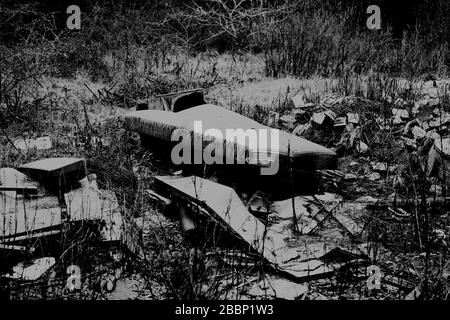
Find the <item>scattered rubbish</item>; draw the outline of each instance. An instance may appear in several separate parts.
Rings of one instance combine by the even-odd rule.
[[[344,117],[340,117],[336,118],[334,123],[334,127],[345,127],[347,124],[347,119]]]
[[[325,113],[323,112],[319,112],[321,113],[314,113],[312,119],[316,124],[321,125],[323,124],[326,118]]]
[[[339,97],[339,96],[335,94],[325,96],[320,102],[320,105],[330,109],[342,102],[343,98],[344,97]]]
[[[410,139],[405,137],[401,137],[405,144],[407,146],[413,149],[417,149],[417,141],[413,139]]]
[[[9,246],[20,245],[20,241],[40,238],[60,233],[62,224],[68,221],[74,222],[89,221],[103,222],[103,236],[105,241],[120,243],[123,237],[124,227],[117,200],[112,192],[99,189],[97,183],[95,174],[86,176],[84,159],[62,158],[49,158],[30,163],[20,167],[21,172],[11,168],[0,168],[1,185],[0,190],[0,228],[3,244]],[[34,197],[22,197],[30,194]],[[31,179],[37,179],[41,184]]]
[[[413,135],[416,140],[420,140],[426,137],[426,131],[418,126],[414,126],[416,127],[413,127],[412,132]]]
[[[329,119],[334,121],[336,119],[336,115],[333,111],[329,110],[326,110],[324,113]]]
[[[269,112],[268,125],[270,127],[274,127],[279,123],[280,119],[279,113],[272,111]]]
[[[319,126],[332,124],[335,120],[336,119],[336,115],[333,111],[329,110],[325,110],[327,111],[317,112],[319,113],[314,113],[312,117],[312,121],[319,125]]]
[[[379,172],[386,173],[384,172],[389,172],[391,173],[395,171],[398,167],[397,165],[388,165],[387,163],[375,162],[371,162],[372,171],[373,170]]]
[[[384,214],[376,217],[401,225],[412,219],[414,212],[410,207],[391,190],[388,199],[382,183],[400,189],[407,184],[401,157],[390,162],[375,152],[379,142],[370,130],[392,135],[399,148],[422,154],[426,161],[425,172],[433,177],[426,186],[436,197],[425,201],[445,203],[444,188],[438,181],[450,182],[450,138],[446,137],[450,116],[437,107],[428,118],[421,115],[414,119],[423,106],[435,106],[441,102],[434,94],[415,103],[412,113],[406,100],[391,98],[396,108],[377,117],[369,115],[362,105],[363,98],[327,96],[319,104],[305,103],[303,94],[292,97],[293,111],[282,115],[270,110],[268,127],[225,108],[204,103],[203,93],[195,90],[137,101],[136,111],[125,116],[126,126],[143,137],[156,138],[168,145],[175,130],[185,130],[192,137],[201,137],[203,142],[192,150],[203,151],[209,142],[231,144],[234,149],[257,155],[258,159],[248,157],[246,164],[253,168],[269,166],[274,157],[259,158],[260,150],[210,134],[194,131],[194,121],[202,121],[203,130],[214,129],[240,129],[247,130],[268,129],[280,135],[279,148],[272,150],[280,155],[282,170],[297,172],[301,171],[320,176],[322,194],[289,194],[273,197],[260,191],[235,189],[215,176],[208,179],[199,177],[183,167],[169,176],[151,176],[152,189],[145,190],[146,199],[158,203],[164,214],[176,217],[187,240],[195,244],[205,223],[226,234],[226,243],[233,250],[208,249],[204,261],[207,268],[215,263],[231,266],[244,265],[249,269],[269,266],[263,281],[259,276],[240,285],[249,296],[258,298],[305,299],[312,289],[301,283],[337,276],[350,272],[355,279],[367,278],[367,274],[359,270],[376,256],[385,259],[391,252],[382,246],[374,248],[368,240],[375,235],[369,233],[374,210],[382,208]],[[143,258],[144,218],[123,215],[115,193],[99,188],[96,175],[87,173],[85,161],[81,158],[46,158],[13,168],[0,168],[0,251],[17,254],[36,252],[34,243],[44,237],[60,234],[69,224],[92,222],[98,226],[100,240],[109,244],[118,244],[137,257]],[[419,299],[422,290],[415,280],[426,278],[427,268],[437,275],[442,268],[439,254],[430,253],[430,261],[422,254],[412,258],[410,271],[396,273],[383,270],[383,282],[389,289],[396,288],[404,292],[407,300]],[[54,257],[44,257],[28,263],[22,262],[14,266],[12,272],[1,276],[12,280],[31,281],[39,279],[57,263]],[[138,298],[141,282],[131,278],[120,279],[120,271],[117,276],[108,275],[101,278],[100,287],[112,298]],[[448,230],[437,224],[431,235],[431,246],[448,249]],[[45,137],[34,140],[29,139],[15,146],[23,150],[34,148],[45,150],[52,148],[50,137]],[[122,254],[109,252],[117,263]],[[377,193],[370,195],[367,190],[376,186]],[[310,297],[327,298],[315,291]],[[342,156],[337,170],[337,156],[334,150]],[[287,131],[277,130],[278,125]],[[444,279],[449,276],[448,267]]]
[[[407,110],[405,109],[400,109],[394,108],[392,109],[392,113],[395,119],[396,118],[400,118],[401,120],[405,120],[409,118],[409,114]]]
[[[301,136],[311,127],[309,123],[304,125],[299,125],[293,130],[293,134],[297,136]]]
[[[360,118],[359,114],[355,113],[347,113],[347,121],[350,123],[356,124],[356,125],[360,123]]]
[[[440,104],[440,102],[439,98],[432,98],[433,99],[430,99],[428,104],[430,105],[428,106],[436,106]]]
[[[414,104],[414,106],[412,110],[413,115],[417,115],[421,109],[425,106],[429,104],[429,100],[430,100],[428,96],[427,97],[417,101]]]
[[[99,189],[95,174],[86,175],[84,158],[48,158],[20,166],[18,170],[11,168],[0,168],[0,255],[8,258],[5,265],[15,261],[16,253],[30,257],[35,257],[58,246],[62,237],[56,235],[79,235],[79,240],[84,242],[86,233],[96,238],[112,250],[123,250],[143,258],[141,245],[142,227],[134,221],[124,218],[115,195],[112,191]],[[38,280],[59,262],[53,257],[41,257],[31,261],[25,260],[15,265],[10,273],[4,273],[0,276],[21,286],[26,282]],[[115,281],[102,282],[102,290],[109,292],[115,289]],[[69,249],[73,247],[71,243]]]
[[[30,264],[22,262],[17,265],[13,267],[12,273],[4,275],[4,277],[16,280],[33,281],[38,279],[47,272],[50,268],[54,266],[56,262],[55,258],[51,257],[40,258],[35,260]]]
[[[192,206],[200,206],[201,210],[196,212],[220,224],[225,230],[229,230],[240,239],[246,242],[253,251],[259,253],[274,267],[289,276],[302,281],[330,276],[342,265],[342,261],[337,263],[329,262],[330,253],[337,247],[333,246],[326,250],[322,245],[307,246],[306,250],[290,247],[289,242],[297,240],[291,224],[297,222],[300,235],[307,235],[317,228],[328,217],[335,220],[348,232],[354,237],[359,235],[365,227],[358,213],[364,208],[364,204],[339,204],[341,198],[332,194],[325,194],[312,197],[306,196],[275,202],[272,205],[268,220],[273,222],[266,224],[260,221],[247,210],[235,192],[230,188],[212,181],[193,176],[189,177],[160,177],[155,177],[155,188],[164,194],[161,199],[165,198],[164,193],[170,194],[184,201],[192,202]],[[251,202],[259,207],[264,206],[261,198],[254,196]],[[362,258],[360,253],[351,258]],[[192,219],[199,219],[199,216],[191,215]],[[326,213],[331,209],[331,215]],[[155,200],[160,198],[154,196]],[[348,264],[348,259],[344,262]],[[294,210],[292,208],[294,202]]]
[[[368,145],[365,143],[361,141],[357,144],[356,150],[357,149],[358,152],[363,154],[367,152],[369,149]]]
[[[430,192],[435,195],[438,196],[442,196],[443,192],[443,190],[442,186],[435,184],[434,184],[430,186]]]
[[[292,115],[295,119],[296,123],[308,123],[309,121],[310,115],[309,117],[309,112],[308,112],[303,109],[297,109],[299,110],[294,110],[292,111]]]
[[[428,122],[429,127],[432,128],[442,128],[446,126],[450,121],[450,114],[448,113],[443,113],[442,115],[435,117]]]
[[[305,298],[308,292],[308,287],[305,285],[296,283],[285,279],[269,277],[256,283],[248,290],[248,294],[251,296],[263,298],[275,298],[289,300],[301,299],[302,300]]]
[[[369,174],[367,177],[368,180],[373,181],[377,181],[381,179],[381,175],[377,172],[372,172],[374,173]]]
[[[273,242],[270,246],[270,234],[266,234],[266,228],[263,223],[251,215],[236,193],[230,188],[202,178],[193,176],[180,178],[166,177],[155,177],[155,183],[161,188],[175,192],[180,197],[191,202],[196,205],[201,205],[205,214],[220,222],[225,228],[230,229],[237,234],[255,250],[260,253],[271,262],[276,262],[274,251],[276,246]]]
[[[295,126],[296,120],[294,116],[288,115],[284,115],[279,118],[279,122],[280,121],[282,126],[288,128],[286,129],[292,130]]]
[[[390,131],[392,128],[389,118],[379,117],[377,117],[376,120],[377,125],[379,126],[380,130],[386,131]],[[400,117],[396,117],[398,123],[402,123],[403,121]]]
[[[305,104],[303,100],[303,96],[299,94],[300,95],[297,95],[292,98],[292,103],[293,101],[294,108],[304,108],[305,106]]]

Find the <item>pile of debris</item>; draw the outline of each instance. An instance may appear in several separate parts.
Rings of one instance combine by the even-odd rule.
[[[431,85],[432,81],[423,85],[430,90],[411,106],[403,98],[398,98],[389,105],[374,102],[360,97],[352,96],[341,97],[334,94],[327,96],[321,100],[319,104],[305,103],[302,95],[293,96],[291,104],[292,108],[289,114],[281,116],[274,111],[269,118],[269,125],[279,126],[295,135],[300,136],[329,147],[341,156],[355,155],[368,158],[373,156],[369,162],[373,167],[371,180],[375,181],[380,179],[379,173],[393,173],[399,168],[398,153],[405,151],[418,153],[423,171],[430,177],[437,177],[449,190],[450,182],[449,178],[450,140],[450,110],[445,108],[437,93],[436,85]],[[390,163],[381,163],[377,157],[377,149],[371,154],[371,148],[376,149],[382,147],[378,141],[390,139],[390,144],[395,150],[391,150],[391,155],[395,160]]]
[[[231,286],[249,298],[273,297],[291,299],[313,298],[315,294],[308,289],[319,279],[329,279],[351,270],[352,277],[367,282],[367,290],[380,289],[380,282],[390,292],[394,291],[402,293],[396,298],[417,299],[425,275],[415,267],[420,257],[406,254],[401,258],[382,244],[383,234],[376,234],[371,228],[382,223],[378,212],[383,209],[394,222],[403,221],[411,217],[389,185],[401,184],[402,173],[407,169],[395,153],[407,152],[425,155],[420,163],[427,176],[435,175],[444,188],[449,188],[450,138],[446,137],[450,123],[450,114],[444,111],[437,97],[429,98],[409,108],[402,99],[397,99],[391,107],[355,96],[341,97],[334,95],[325,97],[318,105],[304,102],[301,94],[292,99],[292,110],[287,114],[270,113],[268,123],[270,127],[279,127],[295,136],[303,137],[328,147],[343,157],[340,161],[341,170],[330,168],[302,168],[309,171],[320,170],[323,194],[305,195],[288,193],[280,201],[255,189],[252,197],[231,188],[231,184],[220,179],[206,179],[183,170],[173,175],[153,177],[152,190],[146,190],[149,197],[178,219],[182,229],[191,240],[204,236],[203,225],[212,223],[236,241],[232,248],[242,252],[238,255],[215,248],[205,256],[221,260],[225,263],[236,265],[232,260],[266,266],[270,271],[264,278],[258,277],[237,285],[224,280],[223,287],[229,291]],[[154,137],[153,133],[140,129],[136,119],[155,120],[149,115],[132,113],[128,125],[129,129]],[[380,139],[392,138],[391,161],[384,161],[379,157]],[[187,120],[205,120],[207,112],[217,106],[190,106],[183,113],[196,114],[192,109],[203,108],[201,112]],[[420,114],[423,106],[431,106],[435,108],[431,116]],[[400,258],[404,267],[390,268],[389,262]],[[435,183],[433,187],[446,202],[445,191]],[[442,267],[444,279],[448,279],[450,263]],[[379,282],[371,283],[373,270],[378,270]],[[181,120],[170,123],[174,126],[188,126]],[[441,244],[447,238],[446,231],[441,231]],[[244,121],[240,121],[243,130],[248,129]],[[167,119],[168,123],[177,116],[169,115]],[[378,266],[381,261],[386,262],[382,267]],[[207,118],[213,124],[218,121]],[[223,111],[212,111],[218,115]]]
[[[22,165],[17,168],[0,168],[0,253],[3,258],[0,278],[20,283],[27,283],[35,281],[51,271],[58,262],[58,256],[41,256],[51,252],[63,255],[60,251],[65,249],[64,239],[72,242],[68,244],[71,248],[87,234],[81,230],[88,229],[102,242],[112,248],[125,247],[135,253],[139,252],[139,233],[129,233],[130,224],[123,216],[114,192],[99,189],[95,174],[87,174],[85,160],[80,158],[47,158]],[[69,238],[69,234],[76,236]]]
[[[292,110],[287,114],[269,113],[268,126],[280,133],[280,169],[276,176],[288,177],[279,180],[259,174],[261,168],[271,167],[275,161],[273,157],[260,159],[259,150],[246,149],[246,156],[253,152],[258,156],[257,161],[248,156],[242,168],[236,165],[220,166],[225,174],[206,178],[188,166],[171,174],[151,177],[151,189],[146,190],[145,196],[163,209],[156,212],[177,220],[192,248],[192,261],[200,261],[206,271],[210,266],[227,265],[236,270],[259,270],[240,284],[224,275],[218,282],[223,297],[233,290],[240,293],[233,298],[326,299],[326,293],[316,290],[329,280],[335,288],[337,279],[348,278],[355,283],[363,283],[366,296],[379,294],[381,287],[406,299],[417,299],[421,293],[421,284],[428,278],[423,265],[429,266],[431,256],[431,269],[447,281],[450,274],[450,263],[440,264],[441,255],[433,252],[428,258],[417,252],[399,255],[383,243],[384,231],[379,226],[384,223],[401,224],[414,219],[411,208],[406,208],[395,192],[396,185],[404,185],[402,174],[408,169],[397,154],[405,152],[416,156],[425,176],[431,181],[430,193],[435,195],[432,201],[448,202],[447,194],[450,186],[450,113],[444,110],[438,97],[429,95],[410,107],[400,98],[388,106],[358,97],[327,96],[317,104],[305,102],[300,94],[292,99]],[[140,227],[123,213],[113,192],[100,189],[95,175],[87,173],[84,160],[75,158],[50,158],[28,163],[16,168],[0,168],[0,254],[20,253],[22,260],[12,259],[0,270],[0,279],[20,283],[37,281],[54,269],[62,255],[45,255],[41,247],[59,243],[71,229],[90,228],[103,243],[116,245],[142,257],[142,234],[145,230],[144,221]],[[138,101],[138,110],[125,116],[125,123],[129,129],[139,133],[144,147],[168,147],[174,130],[182,129],[195,138],[194,120],[201,120],[205,129],[252,129],[268,127],[224,108],[205,103],[202,92],[195,90],[175,99],[173,94],[159,96],[152,100]],[[214,148],[231,144],[223,137],[212,137],[202,133],[203,143],[198,146],[202,152],[211,144]],[[433,232],[434,246],[448,250],[447,230],[436,228]],[[390,160],[380,156],[380,140],[391,138]],[[47,148],[45,141],[29,140],[16,148]],[[120,273],[116,276],[110,274],[103,285],[111,292]],[[307,192],[300,192],[293,183],[308,185]],[[237,151],[246,147],[236,142],[232,149]],[[241,181],[251,186],[254,190],[240,188]],[[269,185],[274,193],[264,192],[263,184]],[[320,186],[312,180],[317,175],[321,177]],[[215,270],[211,270],[210,279],[216,279]],[[422,110],[433,107],[430,115]],[[260,179],[248,173],[258,172]],[[192,267],[192,280],[197,276]]]
[[[359,270],[359,279],[367,279],[369,275],[365,270],[380,254],[381,248],[369,241],[368,228],[372,217],[371,206],[375,205],[377,199],[366,197],[353,202],[344,202],[340,196],[328,193],[312,196],[298,196],[294,198],[264,204],[259,196],[254,197],[245,205],[233,189],[216,182],[194,176],[189,177],[175,176],[155,176],[153,190],[147,190],[149,197],[166,209],[162,212],[176,211],[182,230],[191,238],[201,238],[204,233],[203,224],[212,222],[237,241],[234,247],[250,254],[248,258],[255,264],[262,263],[266,268],[267,276],[262,279],[266,287],[281,282],[274,295],[279,298],[283,297],[286,287],[293,286],[292,293],[299,289],[300,294],[289,297],[293,299],[304,295],[306,286],[298,283],[309,283],[315,280],[332,278],[344,270],[351,268]],[[408,272],[401,277],[389,270],[384,270],[383,277],[394,289],[403,291],[405,295],[414,289],[415,275]],[[247,287],[248,298],[265,298],[267,293],[261,287],[260,283]],[[224,254],[213,255],[224,263],[235,266],[241,264],[245,260],[240,254],[237,262],[229,262],[230,257]],[[219,248],[212,248],[211,255]],[[374,251],[378,251],[378,256],[374,257]]]

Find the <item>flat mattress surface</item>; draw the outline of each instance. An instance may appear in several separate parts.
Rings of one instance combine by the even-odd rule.
[[[277,152],[270,147],[271,135],[272,131],[277,131],[279,135],[279,149],[277,153],[281,156],[286,156],[289,154],[293,157],[306,157],[310,158],[318,157],[319,169],[329,167],[328,163],[334,162],[336,158],[336,153],[325,147],[289,133],[263,125],[253,120],[225,108],[209,104],[205,104],[176,113],[172,112],[157,110],[147,110],[131,112],[125,116],[125,122],[129,129],[145,135],[161,139],[167,141],[171,141],[172,133],[177,129],[185,129],[194,134],[194,121],[201,121],[202,125],[203,139],[210,140],[215,138],[214,133],[211,135],[204,134],[207,129],[218,129],[221,133],[220,137],[227,143],[241,144],[236,140],[231,142],[226,140],[226,129],[243,129],[244,131],[248,129],[266,129],[269,143],[268,145],[271,152]],[[264,148],[257,147],[254,151],[251,146],[244,146],[254,152],[265,152]]]

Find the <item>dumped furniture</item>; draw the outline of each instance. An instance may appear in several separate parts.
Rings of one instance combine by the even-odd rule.
[[[134,254],[140,254],[140,230],[132,221],[123,216],[115,194],[107,190],[103,190],[98,187],[96,174],[87,174],[84,159],[76,158],[47,158],[22,165],[17,170],[13,168],[0,168],[0,254],[10,257],[12,252],[33,253],[33,257],[47,250],[45,246],[50,248],[60,245],[68,233],[83,236],[84,232],[77,232],[88,228],[100,241],[113,247],[125,247]],[[38,258],[36,267],[25,265],[23,261],[17,265],[11,274],[4,276],[16,280],[36,280],[47,268],[40,269]],[[53,262],[48,264],[49,268],[55,264],[54,258],[48,257]],[[21,273],[30,273],[23,279]],[[34,245],[39,245],[39,251],[35,250]]]

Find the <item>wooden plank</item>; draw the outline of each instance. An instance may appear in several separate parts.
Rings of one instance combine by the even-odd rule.
[[[34,195],[36,195],[38,192],[38,188],[36,187],[16,187],[0,186],[0,192],[10,191],[14,191],[19,194]]]
[[[54,230],[50,230],[25,234],[19,235],[15,235],[8,238],[2,239],[3,243],[3,244],[16,243],[21,241],[26,240],[34,239],[43,237],[55,235],[61,233],[61,231],[60,226],[58,226],[54,227],[59,229]]]
[[[204,207],[209,214],[213,215],[216,220],[221,222],[227,229],[231,228],[235,232],[253,248],[258,252],[262,254],[271,262],[276,263],[276,258],[273,252],[275,248],[270,242],[270,234],[265,236],[266,226],[252,215],[249,212],[236,193],[231,188],[208,180],[193,176],[184,178],[158,177],[154,178],[180,196],[187,198],[196,204]]]
[[[17,198],[15,192],[8,191],[0,194],[0,210],[2,210],[2,214],[0,214],[0,238],[10,238],[16,241],[19,237],[26,238],[38,237],[34,234],[54,228],[60,228],[63,221],[61,216],[62,212],[59,200],[57,196],[51,196],[29,199]],[[105,221],[111,232],[120,240],[120,212],[118,203],[114,193],[98,189],[97,183],[95,178],[91,176],[85,178],[78,182],[77,188],[64,194],[65,205],[71,221],[77,221],[92,220]]]
[[[4,243],[0,243],[0,250],[4,250],[19,251],[23,251],[32,253],[36,250],[35,249],[34,247],[29,247],[17,245],[10,244]]]
[[[19,171],[13,168],[0,168],[0,192],[8,192],[13,191],[17,193],[22,194],[33,195],[38,193],[39,185],[38,183],[29,179],[26,175]],[[0,203],[0,213],[2,212]]]
[[[58,226],[61,224],[61,210],[59,206],[59,202],[57,196],[52,196],[28,199],[17,197],[15,193],[10,192],[6,193],[0,193],[0,208],[3,212],[0,215],[0,237],[8,238],[30,233],[34,231],[51,227]]]

